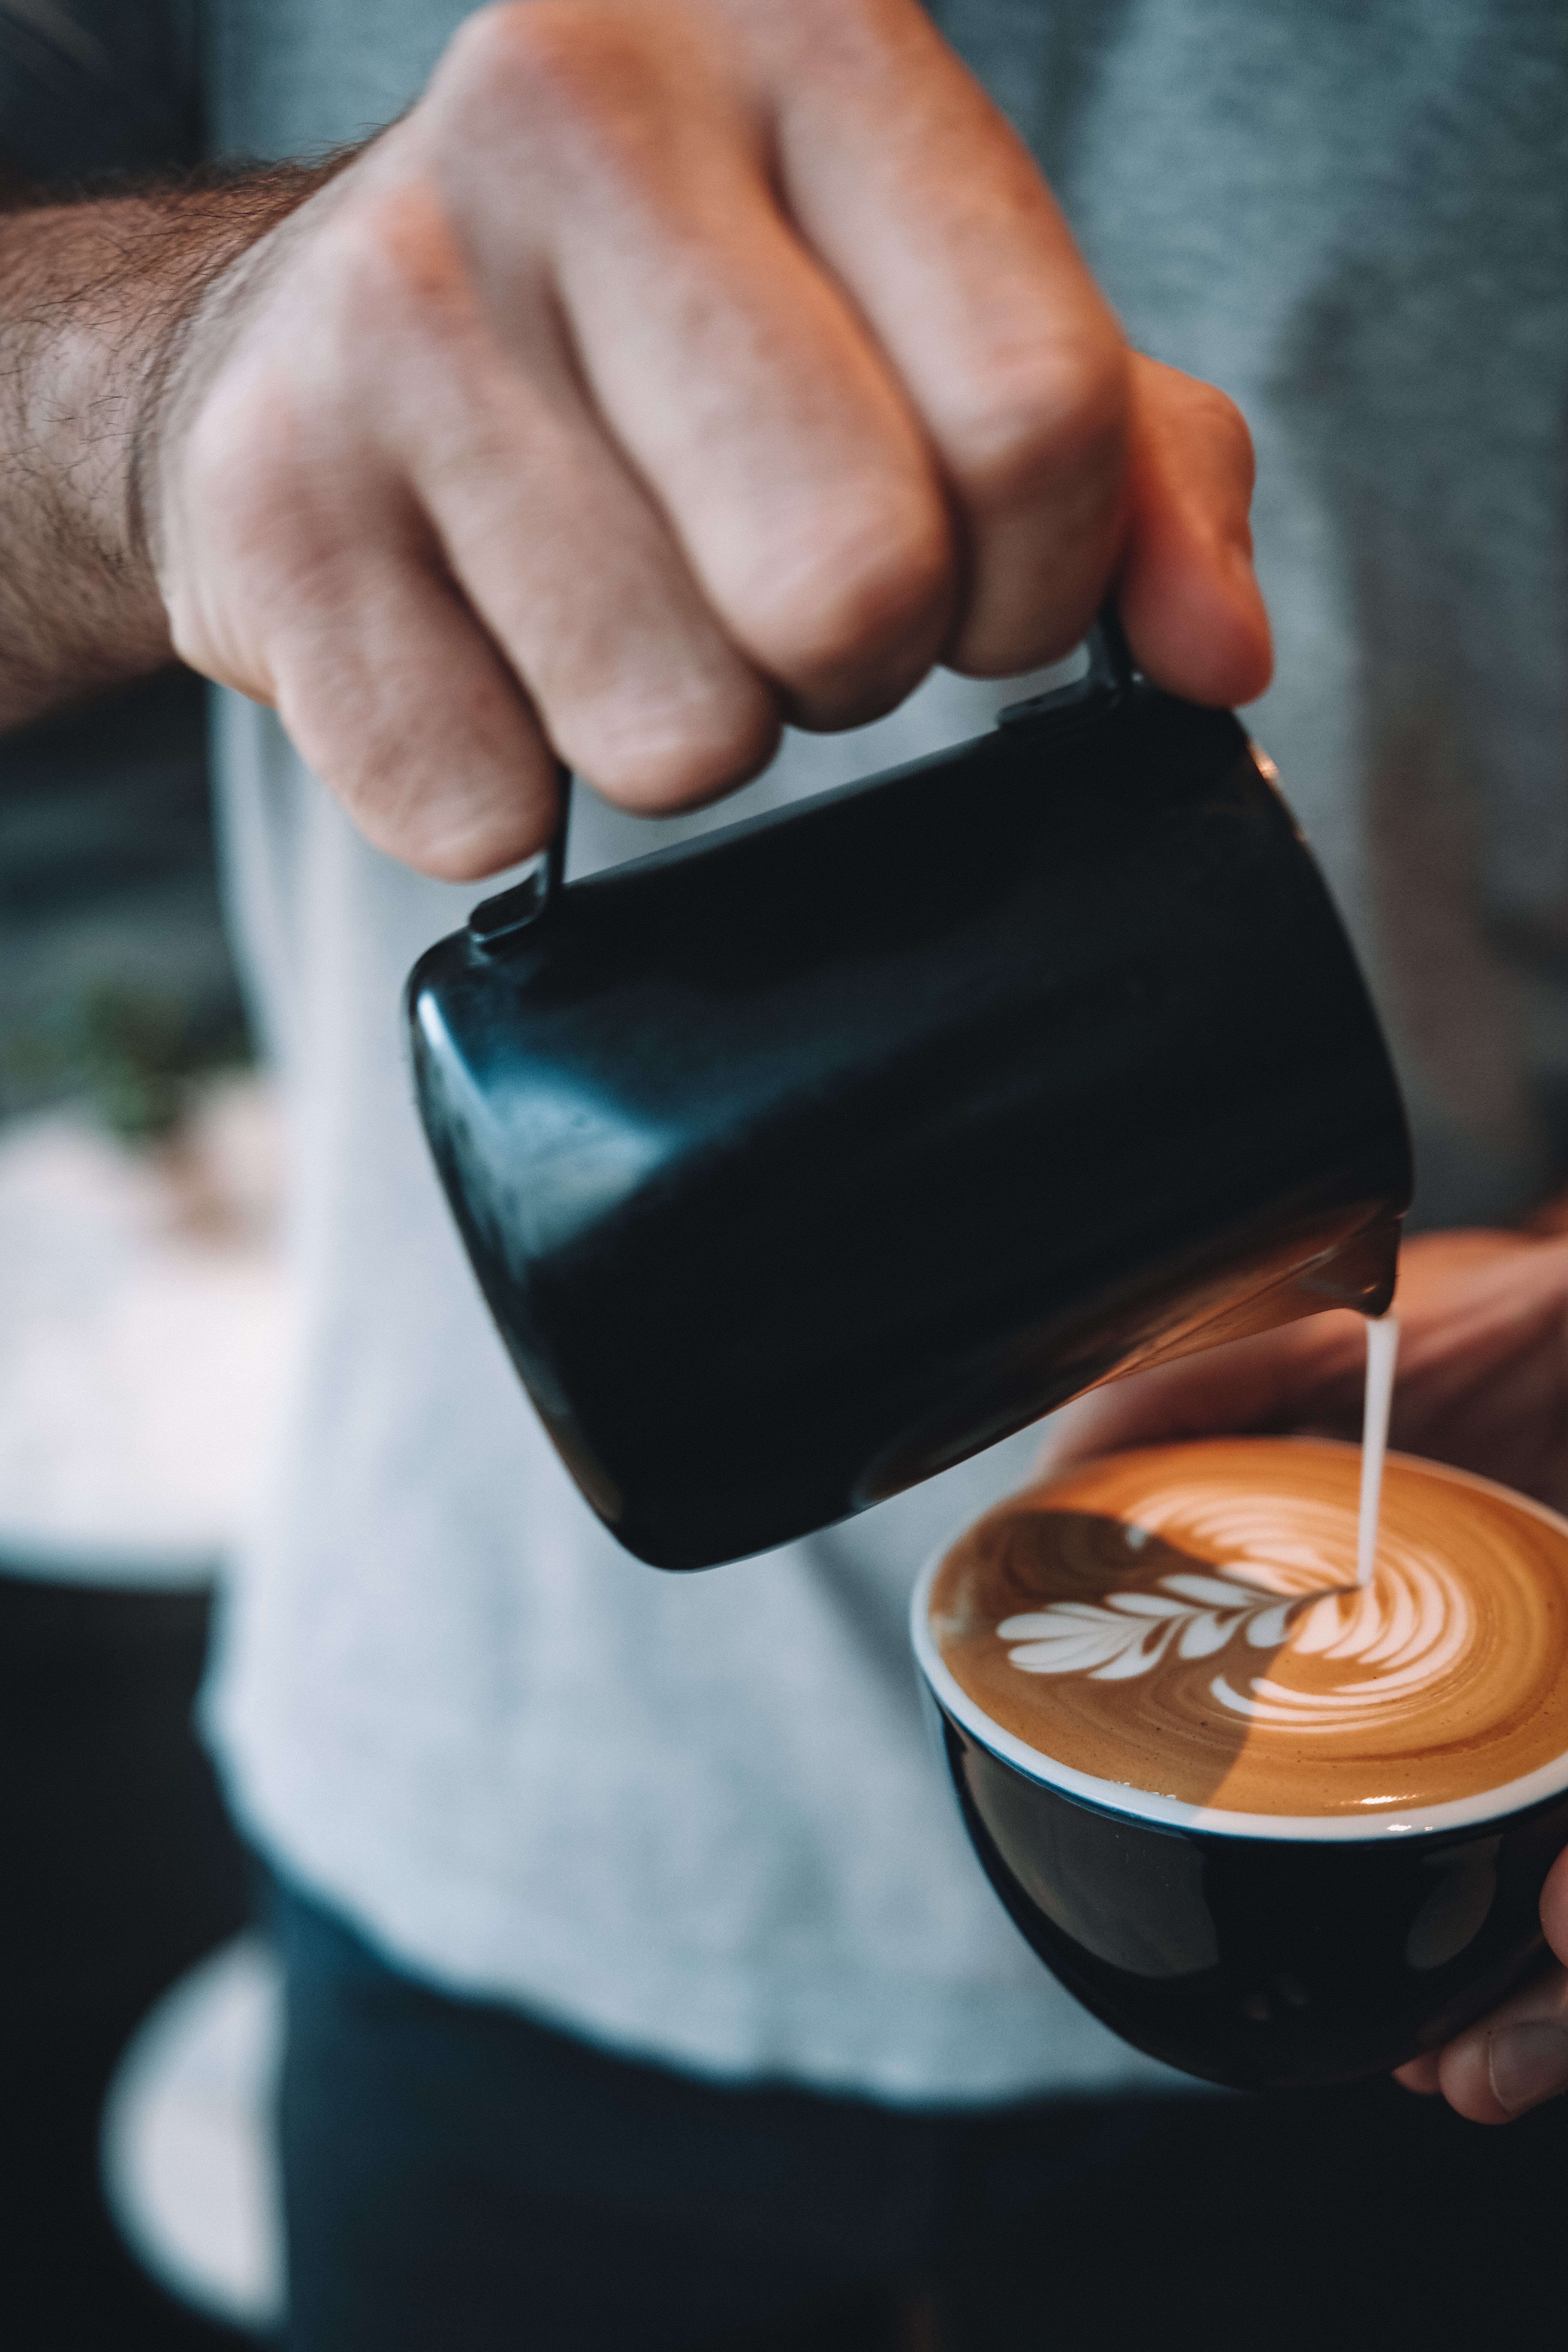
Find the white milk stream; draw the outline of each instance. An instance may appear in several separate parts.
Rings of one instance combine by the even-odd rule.
[[[1382,1485],[1393,1386],[1399,1338],[1399,1323],[1393,1315],[1366,1322],[1367,1355],[1358,1528],[1357,1586],[1369,1586],[1375,1568]]]

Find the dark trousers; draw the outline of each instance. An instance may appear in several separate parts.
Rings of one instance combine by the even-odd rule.
[[[1296,2099],[1054,2102],[975,2115],[915,2115],[791,2091],[724,2088],[617,2059],[493,2006],[451,2000],[387,1969],[337,1919],[286,1891],[275,1914],[288,1979],[288,2043],[280,2102],[290,2272],[289,2352],[1035,2352],[1035,2347],[1356,2347],[1421,2340],[1425,2352],[1507,2337],[1558,2284],[1566,2116],[1549,2112],[1500,2135],[1481,2132],[1385,2084]]]

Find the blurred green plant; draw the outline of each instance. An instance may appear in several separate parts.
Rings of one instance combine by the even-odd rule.
[[[149,1144],[163,1140],[179,1126],[202,1082],[249,1066],[253,1054],[237,1002],[210,996],[195,1003],[158,990],[119,983],[98,973],[61,991],[46,1010],[9,1023],[0,1040],[0,1097],[12,1093],[31,1099],[76,1099],[116,1135],[131,1143]]]

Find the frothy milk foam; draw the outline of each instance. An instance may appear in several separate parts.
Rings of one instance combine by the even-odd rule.
[[[984,1716],[1031,1749],[1079,1774],[1187,1804],[1241,1814],[1366,1817],[1453,1804],[1529,1780],[1568,1755],[1568,1529],[1552,1515],[1489,1483],[1396,1454],[1382,1459],[1389,1384],[1373,1356],[1366,1450],[1315,1439],[1218,1439],[1111,1455],[1001,1506],[961,1538],[934,1574],[929,1620],[942,1664]],[[1390,1374],[1394,1332],[1378,1341]]]

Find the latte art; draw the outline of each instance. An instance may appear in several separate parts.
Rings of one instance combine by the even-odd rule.
[[[1087,1672],[1105,1681],[1150,1673],[1170,1654],[1181,1661],[1207,1657],[1232,1644],[1343,1662],[1360,1674],[1326,1691],[1294,1689],[1263,1675],[1238,1690],[1223,1672],[1208,1685],[1215,1702],[1238,1715],[1311,1734],[1338,1731],[1371,1711],[1407,1702],[1451,1671],[1473,1635],[1473,1612],[1465,1586],[1452,1570],[1396,1539],[1384,1540],[1375,1583],[1338,1592],[1337,1518],[1309,1502],[1282,1497],[1266,1506],[1267,1529],[1248,1523],[1265,1515],[1255,1497],[1239,1504],[1218,1493],[1206,1507],[1201,1490],[1168,1514],[1189,1541],[1241,1554],[1227,1559],[1227,1578],[1183,1572],[1160,1578],[1154,1591],[1115,1591],[1102,1604],[1057,1601],[1042,1612],[1011,1616],[996,1627],[1014,1666],[1031,1673]],[[1164,1497],[1142,1508],[1137,1534],[1168,1525]],[[1294,1586],[1297,1598],[1268,1598]]]
[[[1375,1577],[1355,1585],[1358,1455],[1354,1448],[1309,1441],[1226,1440],[1113,1456],[1000,1507],[964,1537],[938,1572],[931,1604],[931,1626],[948,1669],[990,1717],[1042,1753],[1094,1776],[1195,1803],[1247,1812],[1331,1813],[1446,1802],[1511,1782],[1568,1753],[1568,1537],[1549,1516],[1487,1484],[1400,1456],[1388,1458]]]

